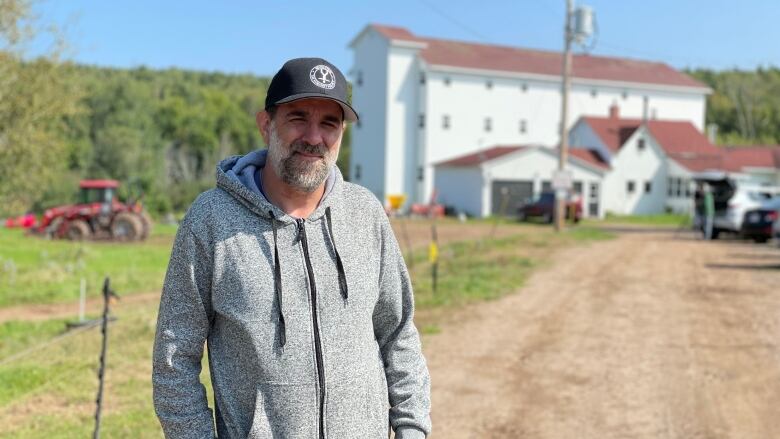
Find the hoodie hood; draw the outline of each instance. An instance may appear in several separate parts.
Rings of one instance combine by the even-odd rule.
[[[285,223],[296,219],[287,214],[268,200],[261,189],[261,176],[267,160],[268,148],[254,151],[242,156],[231,156],[221,161],[217,167],[217,187],[224,190],[260,216],[270,217],[269,212],[273,212],[273,216],[278,220]],[[316,219],[322,217],[330,203],[330,199],[341,189],[343,178],[339,169],[335,165],[331,167],[330,172],[325,182],[325,190],[317,208],[307,219]]]

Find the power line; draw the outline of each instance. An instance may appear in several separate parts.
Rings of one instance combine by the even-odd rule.
[[[451,16],[442,10],[432,3],[427,0],[420,0],[421,3],[425,5],[434,12],[446,20],[462,29],[463,30],[481,40],[484,42],[490,42],[490,39],[485,36],[467,25]]]

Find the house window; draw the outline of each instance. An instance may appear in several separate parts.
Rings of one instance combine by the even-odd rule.
[[[525,119],[521,119],[519,125],[519,131],[521,134],[525,134],[527,131],[527,122]]]
[[[419,166],[418,169],[417,177],[418,181],[423,181],[424,179],[424,170],[422,166]]]
[[[673,197],[674,195],[673,184],[674,186],[674,178],[668,178],[667,181],[667,196],[669,197]]]
[[[356,80],[356,84],[358,87],[363,85],[363,75],[362,71],[358,71],[357,74]]]
[[[645,193],[649,193],[648,194],[652,192],[652,182],[648,181],[646,182],[645,183],[645,188],[644,186],[645,192]]]
[[[450,116],[448,115],[443,115],[442,120],[442,128],[445,129],[445,130],[450,128]]]
[[[521,86],[521,91],[523,92],[527,92],[528,90],[528,84],[526,83],[522,83]]]
[[[444,85],[446,86],[450,86],[451,82],[451,81],[450,77],[445,77],[443,81]]]
[[[628,92],[624,90],[621,94],[621,96],[623,100],[627,100],[628,96]]]
[[[491,118],[485,118],[484,123],[484,131],[489,132],[492,130],[492,122]]]
[[[425,73],[421,72],[420,75],[419,79],[420,85],[424,85],[426,82],[426,78]]]
[[[354,174],[355,180],[359,180],[361,179],[362,169],[361,165],[358,164],[355,166],[355,170]]]
[[[631,194],[635,192],[635,182],[633,181],[628,181],[627,184],[627,193]]]
[[[685,197],[687,198],[691,198],[692,194],[693,194],[692,185],[691,181],[686,179],[685,181],[684,179],[685,185],[684,183],[685,189]]]
[[[419,128],[424,128],[425,126],[425,116],[424,114],[420,114],[419,117]]]
[[[682,197],[684,192],[683,183],[683,179],[681,178],[677,178],[676,181],[675,187],[676,191],[676,195],[678,198]]]
[[[590,95],[592,96],[590,97],[596,98],[598,96],[598,92],[597,89],[591,89]]]
[[[644,138],[639,138],[641,139],[638,139],[637,147],[639,151],[643,151],[645,149],[646,143]]]
[[[492,89],[493,87],[493,81],[491,80],[487,80],[486,84],[486,88],[488,89]]]

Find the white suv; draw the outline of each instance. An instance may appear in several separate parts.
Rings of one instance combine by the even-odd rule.
[[[715,214],[713,222],[713,239],[717,238],[720,232],[740,233],[745,213],[749,210],[761,207],[776,192],[776,188],[758,185],[754,183],[739,182],[722,174],[708,174],[699,175],[693,179],[698,183],[708,183],[712,189],[715,203]],[[697,190],[695,199],[696,207],[695,211],[697,216],[696,224],[703,224],[703,195],[701,190]]]

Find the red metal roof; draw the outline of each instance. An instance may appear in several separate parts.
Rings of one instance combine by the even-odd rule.
[[[752,146],[733,146],[727,147],[724,151],[724,163],[727,170],[736,171],[746,167],[763,168],[773,168],[780,169],[780,145],[756,145]]]
[[[693,172],[701,172],[709,170],[723,170],[723,154],[700,154],[674,153],[668,156],[680,165]]]
[[[527,148],[526,146],[496,146],[491,148],[490,148],[473,153],[461,156],[442,162],[438,163],[438,165],[449,166],[459,166],[463,167],[470,166],[475,166],[502,156]]]
[[[463,167],[476,166],[489,161],[517,151],[532,148],[543,149],[550,150],[540,146],[512,145],[504,145],[490,148],[454,158],[437,164],[441,166]],[[609,165],[602,161],[596,152],[588,149],[569,149],[570,159],[578,159],[590,165],[603,169],[609,169]],[[549,151],[554,154],[558,154],[557,148]]]
[[[562,54],[558,52],[535,50],[420,37],[414,35],[405,28],[373,24],[371,27],[390,40],[425,43],[426,47],[421,50],[421,57],[429,64],[473,69],[557,76],[561,76]],[[572,76],[578,78],[676,86],[709,89],[706,85],[663,63],[620,58],[585,55],[573,55]]]
[[[593,150],[589,149],[575,148],[570,148],[568,153],[572,156],[603,169],[609,169],[610,167],[607,163],[602,160],[598,153]]]
[[[711,144],[707,138],[688,121],[649,120],[645,123],[650,133],[668,155],[682,153],[690,154],[717,155],[721,154],[721,149]],[[605,145],[613,152],[617,152],[634,132],[642,125],[642,121],[638,119],[622,119],[611,117],[582,117],[583,121],[588,124]]]
[[[117,188],[119,185],[118,181],[114,180],[102,179],[104,180],[82,180],[80,183],[80,188],[85,188],[89,189],[98,188]]]

